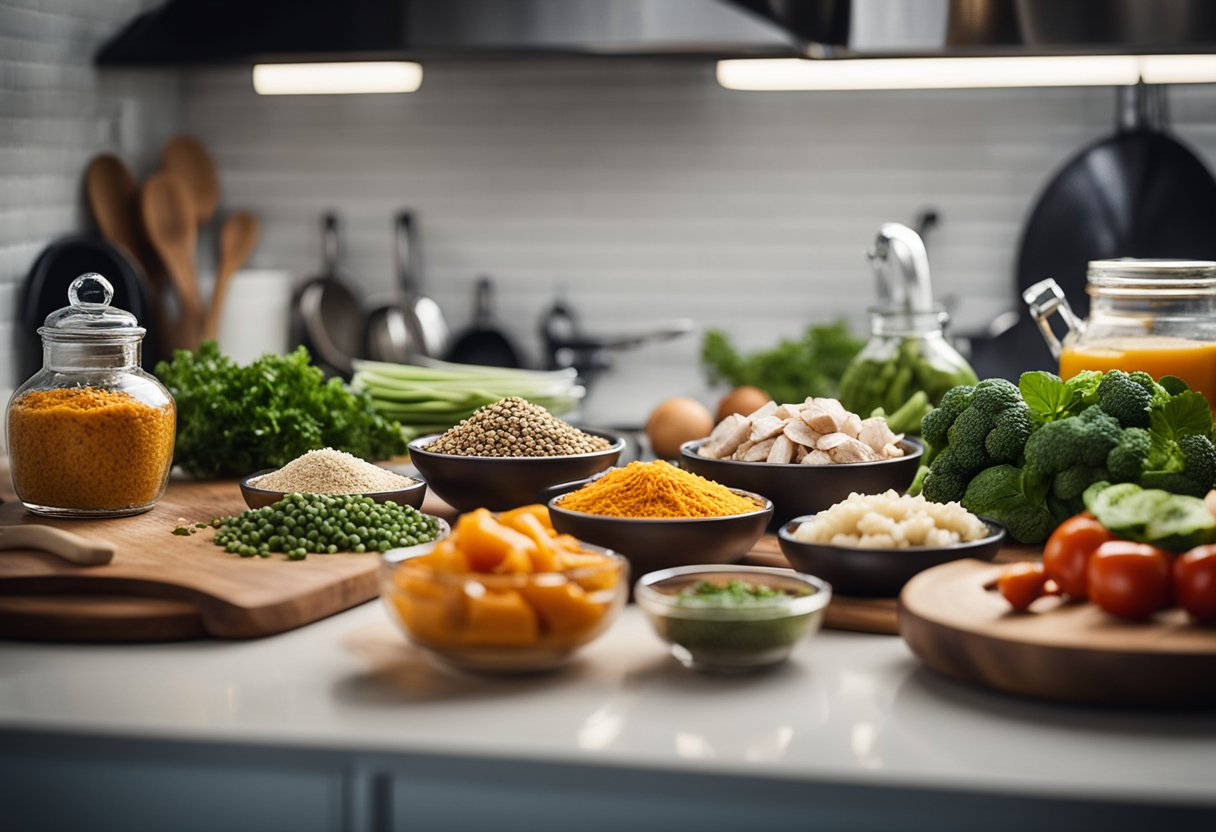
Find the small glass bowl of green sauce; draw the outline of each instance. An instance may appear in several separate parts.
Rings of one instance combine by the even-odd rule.
[[[720,565],[679,567],[651,572],[637,581],[634,597],[658,635],[670,645],[672,655],[686,667],[706,672],[739,673],[768,667],[786,661],[799,641],[818,630],[831,597],[831,586],[818,578],[785,569],[749,566]]]

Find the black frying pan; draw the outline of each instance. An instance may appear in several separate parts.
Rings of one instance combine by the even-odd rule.
[[[50,313],[69,305],[68,288],[76,277],[89,272],[99,273],[109,281],[115,291],[110,305],[131,312],[147,331],[142,344],[142,366],[150,372],[160,358],[159,337],[147,288],[139,268],[114,246],[100,238],[82,235],[63,238],[49,244],[33,264],[22,292],[18,326],[19,382],[29,378],[42,367],[42,345],[37,331]]]
[[[1192,150],[1160,128],[1162,90],[1139,87],[1120,89],[1125,126],[1113,135],[1087,146],[1048,182],[1033,209],[1021,240],[1017,264],[1018,303],[1022,290],[1047,277],[1054,278],[1063,289],[1074,312],[1087,317],[1090,302],[1085,290],[1088,261],[1124,257],[1216,260],[1216,180]],[[983,346],[974,362],[978,372],[1015,378],[1022,370],[1056,367],[1036,325],[1024,310],[1019,324],[996,341]]]
[[[494,319],[493,304],[493,284],[489,277],[481,277],[476,286],[474,325],[453,342],[446,356],[447,360],[460,363],[515,368],[523,366],[519,353],[515,346],[497,326]]]

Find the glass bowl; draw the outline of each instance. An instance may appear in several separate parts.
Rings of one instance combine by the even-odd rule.
[[[818,578],[786,569],[732,565],[679,567],[652,572],[640,578],[635,587],[635,599],[657,634],[670,645],[672,654],[685,666],[696,670],[721,673],[741,673],[768,667],[785,661],[801,639],[819,630],[832,593],[830,585]],[[681,602],[677,593],[702,581],[720,584],[737,581],[784,591],[794,597],[746,605],[706,604],[693,606]]]
[[[382,598],[391,615],[412,643],[444,662],[464,670],[506,673],[549,671],[565,665],[577,650],[602,634],[618,615],[628,595],[629,562],[613,551],[583,543],[583,550],[607,556],[607,562],[552,572],[498,574],[475,572],[446,572],[428,566],[424,557],[434,550],[434,542],[384,553],[380,574]]]

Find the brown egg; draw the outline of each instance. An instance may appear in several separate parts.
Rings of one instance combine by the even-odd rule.
[[[753,386],[741,386],[735,388],[722,398],[718,405],[716,418],[718,422],[735,413],[748,415],[766,404],[771,398],[765,391]]]
[[[652,449],[658,458],[674,458],[679,455],[679,448],[682,443],[707,436],[713,428],[714,422],[710,411],[700,402],[687,398],[672,398],[663,402],[655,408],[646,422],[645,429]]]

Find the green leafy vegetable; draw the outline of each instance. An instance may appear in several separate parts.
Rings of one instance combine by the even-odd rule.
[[[177,409],[177,432],[174,461],[192,475],[201,478],[243,475],[262,468],[282,466],[309,450],[331,447],[368,460],[383,459],[406,451],[401,426],[374,411],[368,395],[351,391],[340,379],[324,380],[321,370],[311,364],[305,348],[286,356],[268,354],[243,367],[221,354],[215,341],[207,341],[195,352],[176,350],[172,361],[157,364],[156,374],[173,394]]]
[[[713,383],[725,382],[733,386],[752,385],[762,389],[778,402],[802,401],[808,396],[828,397],[836,395],[841,378],[849,364],[864,344],[852,335],[846,323],[839,321],[832,324],[810,326],[800,340],[781,339],[773,349],[744,355],[739,352],[726,334],[718,329],[706,332],[702,348],[701,358]]]

